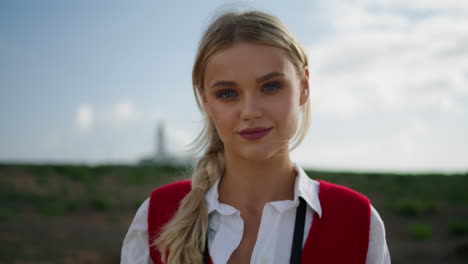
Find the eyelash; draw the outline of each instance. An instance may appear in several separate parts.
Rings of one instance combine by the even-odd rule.
[[[228,92],[235,92],[235,91],[231,89],[227,89],[222,91],[215,96],[218,98],[224,99],[226,100],[231,98],[233,96],[225,97],[223,96]],[[274,90],[266,91],[266,93],[270,93],[270,94],[275,92],[281,88],[282,87],[280,83],[276,82],[271,82],[273,83],[268,83],[263,86],[262,88],[264,88],[270,85],[276,85],[276,88]]]

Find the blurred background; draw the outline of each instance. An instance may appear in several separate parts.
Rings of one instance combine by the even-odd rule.
[[[188,175],[193,158],[189,156],[187,147],[201,129],[202,120],[194,99],[191,84],[191,70],[198,42],[203,31],[213,17],[225,10],[254,8],[275,15],[285,23],[307,49],[309,55],[312,114],[311,130],[301,146],[292,152],[293,159],[307,169],[311,178],[322,178],[357,189],[370,197],[386,224],[388,243],[393,263],[468,263],[468,121],[468,3],[461,0],[372,1],[368,0],[278,1],[228,1],[214,0],[192,1],[20,1],[0,2],[0,200],[0,263],[119,263],[121,243],[136,210],[154,187]]]

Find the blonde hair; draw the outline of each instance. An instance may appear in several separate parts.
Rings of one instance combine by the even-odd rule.
[[[192,144],[194,152],[204,153],[195,166],[192,176],[192,188],[188,195],[182,200],[176,214],[163,229],[162,233],[151,246],[157,246],[162,256],[163,261],[171,264],[186,263],[201,263],[203,258],[202,254],[205,249],[206,236],[208,225],[208,217],[205,199],[205,193],[225,171],[224,146],[216,131],[214,124],[203,109],[201,94],[204,89],[204,73],[207,63],[214,55],[239,41],[244,41],[277,47],[283,50],[295,67],[299,77],[304,78],[308,63],[307,55],[304,49],[293,35],[281,21],[274,16],[258,11],[249,11],[245,12],[226,12],[213,21],[204,33],[199,45],[193,68],[192,75],[193,90],[198,106],[204,117],[204,127],[198,136]],[[301,122],[292,140],[291,151],[298,146],[306,135],[310,125],[310,100],[307,100],[301,109]]]

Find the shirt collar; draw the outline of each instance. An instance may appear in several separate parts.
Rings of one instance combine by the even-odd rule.
[[[219,199],[218,187],[220,180],[220,176],[216,181],[213,185],[213,186],[208,189],[205,194],[205,199],[207,204],[207,208],[208,214],[216,210],[217,211],[221,214],[224,215],[231,215],[239,211],[233,207],[226,204],[220,203],[218,197]]]
[[[275,207],[278,211],[283,212],[288,209],[299,205],[299,197],[302,197],[306,202],[321,218],[322,212],[318,194],[319,190],[319,182],[312,179],[305,173],[301,166],[294,162],[294,167],[296,171],[296,176],[294,192],[294,201],[279,201],[271,202],[271,205]],[[208,214],[212,213],[215,210],[221,214],[226,215],[231,215],[239,212],[233,207],[219,202],[219,196],[218,189],[220,178],[218,178],[211,188],[209,188],[205,194],[205,198],[207,205]]]
[[[301,166],[294,162],[294,166],[296,170],[297,174],[295,187],[294,202],[300,203],[298,197],[302,197],[311,208],[321,217],[322,215],[322,211],[320,202],[319,197],[319,182],[312,179],[308,176]]]

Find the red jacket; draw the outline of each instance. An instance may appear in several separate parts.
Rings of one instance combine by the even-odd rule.
[[[320,180],[319,196],[322,212],[321,218],[315,213],[313,217],[313,221],[305,244],[302,251],[301,263],[328,263],[365,264],[367,255],[371,210],[370,201],[363,195],[345,187]],[[185,180],[167,185],[156,189],[151,193],[148,215],[148,241],[151,245],[160,232],[163,225],[167,223],[175,213],[180,202],[191,189],[191,180]],[[150,254],[154,264],[162,264],[160,252],[154,247],[150,247]]]

